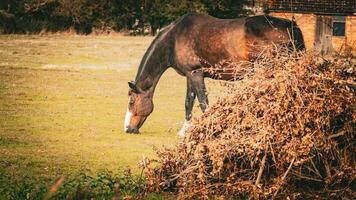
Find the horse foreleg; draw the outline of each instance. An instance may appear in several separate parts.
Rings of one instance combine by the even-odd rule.
[[[187,86],[185,104],[185,120],[183,126],[179,132],[178,133],[179,136],[184,137],[190,125],[190,121],[192,117],[192,111],[196,95],[193,89],[192,83],[190,78],[187,78]]]
[[[192,73],[191,81],[193,88],[194,91],[198,98],[199,104],[202,111],[204,113],[208,106],[208,100],[206,87],[204,81],[203,72],[199,71],[198,72]]]
[[[192,117],[192,111],[196,95],[193,89],[191,81],[188,77],[187,79],[187,89],[186,94],[185,105],[186,121],[190,121]]]
[[[195,71],[191,73],[187,77],[187,84],[186,107],[186,119],[182,128],[179,132],[178,135],[182,136],[183,137],[188,129],[190,125],[190,120],[192,117],[192,110],[194,102],[195,96],[199,97],[198,98],[199,104],[202,111],[204,113],[208,106],[208,100],[206,88],[204,81],[203,72],[199,70],[200,71]]]

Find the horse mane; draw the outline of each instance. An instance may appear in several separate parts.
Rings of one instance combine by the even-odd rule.
[[[137,74],[135,80],[136,83],[142,74],[146,67],[146,65],[147,61],[155,50],[158,45],[163,41],[167,41],[167,36],[171,36],[173,34],[167,34],[170,33],[177,25],[181,24],[180,22],[187,18],[191,17],[192,16],[196,16],[200,14],[194,13],[188,13],[172,22],[161,30],[159,32],[152,42],[147,50],[144,55],[140,63]],[[164,51],[169,54],[167,58],[168,63],[167,64],[171,66],[175,64],[174,53],[174,43],[171,43],[167,49]]]
[[[173,27],[174,27],[175,23],[171,23],[160,31],[159,32],[152,42],[149,47],[146,51],[143,57],[139,66],[138,71],[135,80],[136,82],[141,75],[147,65],[146,65],[148,60],[152,54],[155,50],[158,44],[162,42]]]

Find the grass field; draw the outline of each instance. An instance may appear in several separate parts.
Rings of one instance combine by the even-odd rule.
[[[133,79],[141,58],[153,38],[149,37],[101,36],[70,36],[66,35],[32,36],[12,35],[8,36],[0,36],[0,174],[0,187],[8,185],[25,178],[37,182],[54,180],[62,175],[74,173],[84,168],[95,172],[101,169],[107,169],[113,171],[120,171],[130,167],[136,175],[139,171],[137,165],[143,156],[155,157],[153,147],[170,146],[175,145],[179,139],[176,134],[182,124],[184,117],[185,78],[176,74],[173,70],[168,70],[161,79],[158,85],[154,99],[155,109],[142,128],[140,135],[128,135],[123,132],[123,123],[127,105],[127,82]],[[217,87],[215,82],[208,81],[208,90]],[[200,115],[199,111],[195,107],[195,116]]]

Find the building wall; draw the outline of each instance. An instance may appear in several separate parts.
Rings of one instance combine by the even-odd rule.
[[[346,45],[346,41],[345,37],[334,37],[336,36],[332,37],[332,42],[333,50],[337,52],[341,52],[345,50],[345,47],[347,47]]]
[[[268,0],[268,4],[269,10],[281,12],[286,11],[297,13],[305,13],[326,14],[330,14],[334,15],[341,14],[353,15],[355,11],[356,4],[356,0]]]
[[[356,51],[356,16],[347,16],[346,21],[346,43],[349,48],[350,46],[352,50]]]
[[[342,52],[342,51],[351,49],[352,51],[356,51],[356,16],[348,16],[346,17],[345,30],[345,37],[337,37],[333,36],[332,38],[332,42],[334,50],[338,52]]]
[[[287,13],[274,12],[269,14],[276,17],[285,18],[291,20],[293,16],[297,24],[301,30],[303,34],[304,39],[307,50],[313,49],[314,45],[315,37],[316,29],[315,31],[316,23],[316,15],[312,14],[299,14]]]
[[[276,17],[290,19],[294,16],[296,22],[302,31],[306,46],[307,50],[310,50],[314,48],[315,39],[316,31],[316,20],[317,16],[314,14],[309,14],[289,13],[277,12],[273,12],[269,14]],[[346,24],[345,28],[346,30],[345,37],[337,37],[333,36],[332,41],[333,49],[338,52],[345,50],[345,47],[351,49],[352,51],[356,51],[356,16],[346,16]]]

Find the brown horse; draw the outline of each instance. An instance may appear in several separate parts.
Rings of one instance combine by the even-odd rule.
[[[128,133],[138,133],[139,129],[153,110],[153,104],[152,100],[156,86],[161,76],[169,66],[174,68],[178,74],[187,77],[187,88],[185,104],[185,112],[186,110],[185,122],[180,135],[184,135],[185,130],[192,117],[192,110],[195,98],[197,96],[202,112],[206,110],[208,103],[204,78],[206,77],[224,80],[235,80],[232,75],[226,74],[219,76],[213,72],[209,73],[202,70],[208,63],[209,67],[213,67],[223,60],[240,61],[250,60],[254,47],[259,44],[286,44],[298,50],[304,50],[305,46],[302,34],[295,22],[287,20],[264,15],[244,18],[230,19],[219,19],[209,16],[197,14],[186,14],[168,26],[159,33],[149,47],[141,61],[135,80],[129,83],[129,103],[125,119],[124,130]]]

